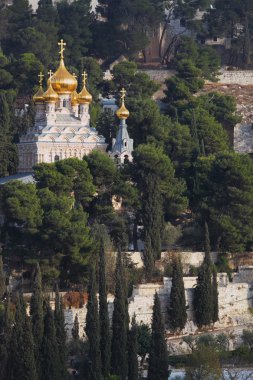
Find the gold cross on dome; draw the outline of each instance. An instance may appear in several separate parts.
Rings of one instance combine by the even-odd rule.
[[[39,78],[39,85],[42,86],[43,78],[44,76],[41,71],[38,76]]]
[[[66,44],[63,40],[62,38],[59,43],[58,41],[58,45],[60,46],[60,52],[59,50],[60,58],[63,59],[64,57],[64,55],[63,55],[65,48],[64,46],[66,46]]]
[[[123,87],[121,91],[120,91],[122,103],[123,101],[123,104],[126,96],[126,91]]]
[[[83,79],[83,84],[86,84],[86,81],[88,77],[87,73],[84,71],[82,75]]]
[[[48,73],[49,77],[49,81],[51,84],[51,80],[53,73],[51,69],[50,69]]]

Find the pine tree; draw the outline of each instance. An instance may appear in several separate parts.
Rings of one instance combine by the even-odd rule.
[[[168,366],[167,349],[165,337],[164,332],[164,324],[162,315],[161,310],[160,302],[157,292],[154,298],[154,302],[152,323],[152,327],[151,346],[149,355],[149,359],[148,380],[168,380]]]
[[[40,268],[39,264],[37,264],[33,291],[30,304],[30,311],[32,326],[32,330],[34,339],[35,349],[35,356],[37,368],[38,378],[40,379],[42,378],[42,374],[40,366],[41,364],[41,360],[40,356],[42,347],[44,327],[44,319],[43,302],[42,281]]]
[[[44,304],[45,313],[44,320],[44,334],[41,354],[42,366],[43,380],[57,380],[61,379],[61,374],[60,361],[55,327],[53,313],[48,300]]]
[[[3,269],[3,263],[2,256],[0,256],[0,300],[2,299],[6,291],[5,279],[5,275]]]
[[[206,252],[204,260],[200,268],[199,268],[197,280],[197,285],[194,292],[194,305],[196,322],[199,327],[206,325],[208,325],[212,322],[213,316],[213,300],[212,277],[212,266],[209,252]]]
[[[212,278],[212,300],[213,306],[212,304],[213,309],[212,312],[213,310],[212,322],[214,323],[219,320],[219,314],[218,295],[218,290],[217,275],[217,271],[215,267],[213,267]]]
[[[88,300],[86,322],[86,328],[85,328],[88,340],[89,346],[88,356],[89,364],[89,380],[101,380],[101,364],[100,341],[99,321],[98,312],[98,305],[96,291],[96,287],[95,268],[91,267],[90,271],[90,275],[88,291]]]
[[[186,305],[185,292],[183,278],[183,274],[182,267],[180,259],[175,258],[173,264],[172,280],[172,284],[170,296],[170,305],[169,310],[170,324],[173,330],[179,329],[182,330],[186,324],[187,318]]]
[[[129,332],[128,357],[128,379],[134,380],[138,380],[138,332],[136,323],[135,314],[132,320],[132,322],[131,330]]]
[[[118,252],[115,274],[116,283],[115,290],[114,308],[112,322],[112,339],[111,368],[111,372],[116,375],[121,379],[119,380],[125,380],[127,375],[127,364],[128,360],[127,355],[127,343],[128,321],[127,299],[126,294],[126,290],[125,285],[126,281],[124,277],[124,273],[121,256],[121,252]]]
[[[38,3],[38,7],[36,12],[37,14],[38,19],[39,19],[45,22],[50,23],[48,22],[55,24],[58,18],[57,9],[58,8],[54,7],[52,0],[39,0]]]
[[[72,330],[72,337],[74,341],[78,341],[79,339],[79,323],[78,316],[77,314],[75,315],[74,324]]]
[[[54,321],[55,325],[56,335],[56,339],[58,346],[59,358],[60,362],[61,374],[61,379],[67,379],[68,375],[67,374],[67,370],[66,366],[67,362],[66,343],[66,338],[65,321],[63,307],[62,299],[60,298],[58,286],[56,286],[55,301]]]
[[[108,376],[110,371],[111,349],[110,324],[109,319],[107,299],[107,294],[105,272],[105,256],[104,241],[102,240],[100,244],[100,249],[99,272],[99,309],[100,331],[100,347],[101,355],[102,373],[104,377]]]

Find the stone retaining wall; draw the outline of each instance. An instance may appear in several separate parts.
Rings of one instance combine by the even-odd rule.
[[[253,318],[249,312],[249,307],[252,307],[253,291],[251,282],[238,282],[241,274],[242,278],[246,279],[245,275],[246,270],[241,268],[240,272],[235,277],[235,281],[230,283],[226,273],[218,273],[218,280],[219,304],[219,315],[220,321],[216,324],[218,328],[224,328],[231,327],[243,324],[243,321],[247,319],[247,323],[253,323]],[[169,299],[171,288],[171,278],[164,278],[163,283],[156,283],[140,284],[134,288],[132,296],[129,300],[129,314],[130,320],[135,313],[138,324],[143,323],[151,325],[154,297],[156,291],[158,293],[161,303],[162,313],[164,314],[165,322],[167,321],[167,308],[169,304]],[[195,333],[197,328],[194,322],[193,302],[194,288],[196,284],[197,277],[184,277],[185,292],[186,298],[188,321],[183,332],[184,334]],[[73,327],[75,315],[78,315],[80,327],[80,337],[84,336],[85,319],[87,310],[85,305],[82,309],[69,309],[65,310],[66,325],[69,338]],[[112,317],[113,309],[113,296],[108,297],[108,305],[110,318]],[[247,279],[250,280],[250,276],[248,272]]]

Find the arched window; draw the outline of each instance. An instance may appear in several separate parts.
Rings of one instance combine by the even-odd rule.
[[[63,103],[63,107],[66,107],[67,103],[67,102],[64,98]]]
[[[59,155],[55,155],[54,160],[55,162],[60,160],[60,159]]]
[[[119,164],[119,158],[117,154],[116,156],[115,154],[114,159],[115,164]]]

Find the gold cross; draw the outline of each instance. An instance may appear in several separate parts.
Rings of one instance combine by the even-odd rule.
[[[86,84],[86,81],[88,76],[86,72],[84,71],[82,75],[83,79],[83,84]]]
[[[39,85],[42,86],[43,78],[44,76],[41,71],[38,76],[39,78]]]
[[[124,103],[124,102],[126,95],[126,91],[123,87],[121,91],[120,91],[122,103]]]
[[[49,81],[51,84],[51,80],[53,73],[51,69],[50,69],[48,73],[49,77]]]
[[[65,47],[63,47],[67,45],[66,44],[63,40],[62,38],[59,43],[58,41],[58,44],[60,47],[61,48],[59,52],[61,60],[62,59],[64,58],[63,52],[64,54]]]

